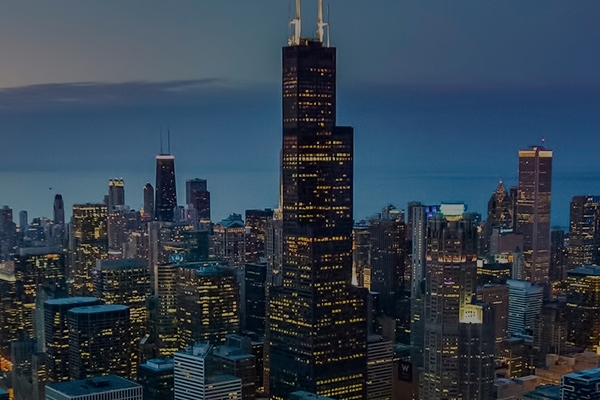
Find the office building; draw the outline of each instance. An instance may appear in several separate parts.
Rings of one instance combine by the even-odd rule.
[[[593,369],[570,373],[562,377],[561,384],[561,400],[600,400],[600,368]]]
[[[494,325],[496,348],[496,353],[499,355],[502,343],[508,335],[509,302],[509,289],[507,285],[501,284],[496,284],[494,285],[485,285],[477,288],[477,299],[481,302],[490,305],[494,313]]]
[[[388,400],[392,398],[393,359],[394,357],[394,345],[393,341],[385,339],[379,335],[369,335],[367,339],[367,366],[366,397],[367,400]]]
[[[212,354],[214,362],[215,370],[228,375],[234,376],[241,379],[242,387],[242,400],[254,400],[256,396],[257,386],[257,379],[256,358],[252,353],[252,343],[250,337],[239,335],[227,335],[225,344],[215,347]]]
[[[177,205],[176,186],[174,156],[170,154],[161,154],[156,157],[156,172],[155,209],[155,219],[159,221],[170,222],[174,222],[175,212]]]
[[[245,249],[246,247],[246,254],[245,259],[246,263],[253,263],[261,261],[261,259],[265,258],[265,251],[266,233],[268,222],[273,219],[274,212],[270,209],[265,209],[263,210],[246,210],[245,217],[246,219],[245,224],[247,231]]]
[[[266,308],[267,304],[266,299],[268,263],[264,262],[258,263],[246,264],[244,268],[244,281],[245,287],[244,291],[245,299],[245,310],[244,314],[245,320],[244,329],[257,334],[262,337],[265,332],[266,316]]]
[[[177,294],[177,322],[181,348],[202,341],[208,341],[213,344],[224,343],[226,335],[238,332],[240,324],[239,309],[239,293],[235,270],[216,262],[202,262],[200,263],[186,263],[178,265]]]
[[[298,0],[296,18],[292,21],[294,32],[287,46],[283,48],[283,140],[281,173],[283,237],[282,285],[269,288],[269,311],[268,346],[269,394],[276,399],[287,398],[290,393],[300,390],[340,399],[363,399],[365,394],[364,385],[366,374],[366,330],[364,300],[352,285],[353,159],[353,128],[336,126],[336,49],[324,42],[322,11],[318,23],[319,35],[317,39],[304,39],[301,34],[300,3]]]
[[[536,318],[540,313],[542,307],[543,297],[543,286],[534,285],[530,282],[514,280],[508,280],[507,285],[509,289],[509,306],[508,329],[509,335],[518,335],[524,331],[533,329],[534,322]]]
[[[379,294],[381,311],[394,319],[399,314],[398,309],[400,301],[404,298],[405,246],[405,233],[404,212],[396,209],[391,205],[385,207],[382,213],[378,218],[374,218],[369,221],[370,255],[371,269],[371,290]]]
[[[239,268],[244,265],[246,258],[246,226],[240,214],[234,213],[214,226],[214,234],[213,238],[214,254],[216,258],[227,261],[231,267]]]
[[[28,215],[27,211],[23,210],[19,212],[19,230],[21,233],[26,231],[28,226]]]
[[[565,279],[568,268],[568,247],[565,246],[565,231],[561,229],[554,227],[551,232],[551,244],[550,255],[551,259],[550,268],[550,279],[552,282]]]
[[[46,373],[47,381],[51,383],[58,383],[70,380],[69,367],[69,340],[68,311],[74,308],[92,306],[102,304],[99,300],[93,297],[67,297],[69,298],[53,299],[49,300],[44,303],[44,337],[45,357]]]
[[[54,199],[53,212],[53,218],[54,224],[58,225],[59,224],[64,225],[65,221],[64,210],[64,202],[61,194],[56,194]]]
[[[582,265],[600,265],[600,196],[573,196],[570,206],[570,224],[569,237],[568,258],[569,270]]]
[[[108,209],[108,213],[113,213],[119,211],[121,207],[125,205],[125,200],[124,181],[121,177],[120,179],[115,178],[109,180],[109,184],[108,203],[107,205]]]
[[[148,182],[143,189],[143,215],[151,220],[154,220],[154,210],[155,194],[154,187]]]
[[[536,284],[549,282],[550,252],[550,221],[551,199],[552,165],[553,152],[540,146],[532,146],[527,149],[519,151],[519,177],[517,203],[517,231],[523,234],[523,251],[525,259],[525,280]]]
[[[107,259],[108,255],[107,210],[107,206],[103,204],[82,204],[73,206],[72,241],[73,262],[69,277],[72,282],[72,295],[89,295],[93,292],[92,273],[97,260]]]
[[[331,398],[322,396],[312,393],[304,391],[297,391],[292,393],[291,393],[289,397],[289,400],[334,400]]]
[[[51,384],[46,387],[46,400],[144,400],[142,386],[136,383],[115,375],[109,375],[107,376],[95,377],[67,382]]]
[[[125,259],[123,260],[98,260],[93,274],[94,296],[105,304],[114,305],[124,305],[129,307],[130,324],[131,330],[130,342],[132,355],[131,362],[132,374],[134,374],[139,363],[138,354],[139,341],[147,334],[148,317],[147,300],[151,294],[151,288],[150,275],[146,260],[138,259]]]
[[[175,400],[241,400],[242,396],[242,382],[240,378],[215,372],[214,362],[212,353],[214,349],[212,345],[206,341],[202,343],[198,343],[174,354],[174,384]]]
[[[500,180],[498,187],[491,197],[488,203],[487,221],[485,225],[487,238],[486,243],[488,252],[489,250],[489,239],[494,228],[508,230],[512,230],[514,224],[512,212],[513,212],[513,201],[503,184],[502,180]]]
[[[535,318],[533,333],[533,349],[535,353],[535,358],[534,362],[536,366],[544,366],[548,354],[560,354],[564,352],[567,347],[567,320],[566,316],[567,308],[566,304],[557,300],[553,300],[544,304],[539,315]]]
[[[591,351],[598,351],[600,343],[600,266],[580,266],[568,272],[567,283],[568,283],[567,296],[567,305],[566,314],[569,321],[568,342],[575,346],[582,347]]]
[[[140,365],[138,369],[138,381],[143,387],[144,400],[173,400],[174,396],[174,366],[173,359],[169,358],[163,359],[150,359],[145,363]]]
[[[0,260],[10,260],[10,255],[15,252],[17,244],[17,227],[13,220],[13,210],[7,206],[3,206],[0,210]]]
[[[97,305],[73,308],[68,311],[69,345],[69,373],[72,380],[82,379],[102,375],[114,374],[125,377],[131,376],[131,341],[129,307],[121,305]]]
[[[210,201],[210,193],[207,189],[207,181],[204,179],[198,179],[186,180],[186,203],[190,209],[194,210],[195,220],[195,225],[201,229],[207,229],[210,225],[211,218]]]
[[[355,225],[352,232],[353,240],[353,284],[359,287],[365,287],[370,290],[371,286],[370,241],[370,234],[368,224],[363,224],[361,225]]]
[[[474,215],[466,213],[464,204],[442,204],[439,213],[429,221],[426,240],[426,270],[422,317],[424,322],[423,371],[421,378],[420,399],[425,400],[458,399],[463,398],[488,400],[493,386],[494,323],[490,318],[489,308],[471,303],[476,292],[477,268],[477,223]]]

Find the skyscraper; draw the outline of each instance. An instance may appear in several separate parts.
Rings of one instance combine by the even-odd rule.
[[[183,347],[205,340],[215,344],[225,342],[225,335],[237,333],[240,325],[239,308],[239,297],[235,271],[232,269],[214,262],[200,262],[198,263],[186,263],[178,265],[177,308],[178,329],[182,348]]]
[[[530,282],[514,280],[508,280],[507,283],[509,290],[509,303],[508,332],[511,336],[517,334],[524,330],[533,329],[535,319],[539,314],[542,308],[543,292],[543,288],[532,284]]]
[[[549,279],[550,255],[550,220],[551,198],[552,163],[553,152],[540,146],[532,146],[527,149],[519,151],[519,178],[517,200],[517,230],[523,234],[523,251],[525,259],[525,279],[534,283],[547,283]]]
[[[96,400],[100,399],[123,400],[140,400],[144,399],[142,386],[134,382],[115,375],[109,375],[107,376],[95,377],[76,381],[59,383],[50,385],[47,388],[46,400]]]
[[[494,374],[493,366],[494,348],[494,322],[489,320],[489,310],[485,307],[472,303],[476,288],[477,268],[477,225],[473,215],[464,213],[464,204],[442,204],[440,212],[428,222],[427,239],[425,290],[423,303],[424,337],[423,370],[420,395],[422,400],[467,399],[487,400],[491,398]]]
[[[212,354],[215,348],[208,342],[202,343],[198,343],[174,354],[174,388],[175,400],[241,400],[242,396],[242,380],[234,376],[221,374],[216,373]]]
[[[570,206],[570,224],[568,256],[569,269],[575,268],[582,265],[598,265],[600,261],[600,196],[573,196]]]
[[[63,226],[65,221],[64,212],[64,202],[61,194],[56,194],[54,200],[53,210],[54,222],[56,224],[63,224]]]
[[[121,177],[121,179],[114,178],[109,180],[109,184],[108,205],[108,212],[111,213],[118,211],[118,206],[122,206],[125,205],[124,181]]]
[[[83,204],[73,206],[73,224],[72,233],[73,239],[72,244],[73,258],[72,269],[70,272],[70,277],[73,285],[72,289],[73,295],[88,295],[93,291],[92,275],[92,271],[96,264],[96,260],[107,258],[108,252],[107,215],[107,206],[103,204]]]
[[[114,374],[125,377],[131,375],[131,367],[130,326],[129,307],[122,305],[97,305],[73,308],[68,311],[69,345],[69,372],[71,380],[82,379],[102,375]]]
[[[177,206],[175,171],[174,156],[170,154],[161,154],[156,157],[156,194],[155,209],[155,218],[159,221],[174,222],[174,210]]]
[[[152,220],[154,219],[155,203],[154,205],[155,197],[154,199],[155,193],[153,186],[148,182],[143,189],[143,214],[148,217]]]
[[[301,37],[300,1],[298,0],[296,17],[292,22],[294,33],[283,53],[283,142],[281,171],[284,249],[282,271],[283,285],[270,289],[268,334],[269,348],[269,394],[277,399],[286,398],[294,391],[301,390],[339,399],[363,399],[366,368],[366,330],[364,302],[351,285],[352,265],[353,147],[353,128],[336,126],[336,50],[324,40],[324,24],[319,7],[318,39],[306,39]]]
[[[91,297],[68,297],[70,298],[55,299],[49,300],[44,303],[44,335],[46,374],[48,383],[58,383],[70,380],[69,367],[69,342],[68,313],[69,309],[102,304],[98,299]]]

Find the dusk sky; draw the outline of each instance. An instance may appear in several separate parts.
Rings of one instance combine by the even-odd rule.
[[[143,184],[155,181],[154,157],[159,151],[159,127],[170,128],[181,205],[185,196],[185,179],[207,178],[213,201],[213,219],[217,221],[236,211],[277,206],[281,136],[281,47],[287,43],[289,2],[280,0],[224,1],[29,0],[20,2],[3,1],[0,28],[0,203],[29,212],[30,217],[51,215],[53,194],[62,193],[68,208],[74,203],[102,201],[110,177],[124,177],[127,203],[134,209],[140,209]],[[405,209],[407,201],[465,201],[471,210],[485,214],[488,200],[501,178],[508,186],[517,184],[517,149],[546,140],[546,147],[554,150],[552,223],[566,227],[571,195],[600,194],[600,51],[600,1],[509,0],[498,2],[475,0],[375,0],[331,0],[331,45],[338,48],[338,124],[355,126],[355,219],[362,219],[389,203]],[[303,0],[303,35],[312,37],[316,28],[316,0]]]

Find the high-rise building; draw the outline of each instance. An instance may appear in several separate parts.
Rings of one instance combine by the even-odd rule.
[[[246,264],[244,268],[244,278],[245,311],[243,316],[245,320],[244,326],[245,330],[253,332],[261,336],[265,334],[266,312],[266,301],[267,279],[268,264],[265,261],[260,263]]]
[[[174,354],[174,386],[175,400],[241,400],[242,396],[242,381],[241,379],[231,375],[220,374],[216,372],[212,354],[214,347],[208,342],[198,343]]]
[[[533,329],[535,320],[541,311],[543,300],[543,287],[534,285],[530,282],[514,280],[508,280],[507,285],[509,289],[509,304],[508,331],[509,335],[516,335],[524,331]]]
[[[206,179],[202,179],[196,178],[197,179],[186,180],[186,204],[193,204],[194,192],[203,192],[207,191],[207,183]]]
[[[435,217],[430,219],[426,239],[426,269],[423,308],[424,333],[423,372],[421,376],[420,399],[425,400],[458,399],[464,398],[484,400],[490,399],[494,375],[493,365],[494,349],[494,323],[490,320],[488,307],[473,304],[477,278],[477,223],[474,215],[466,213],[464,204],[443,204]]]
[[[405,246],[405,233],[404,212],[396,209],[391,205],[385,207],[379,217],[371,219],[369,223],[371,278],[371,290],[379,293],[381,311],[394,319],[398,314],[399,301],[404,298]]]
[[[565,315],[567,308],[564,303],[555,300],[544,304],[539,315],[534,322],[533,339],[533,344],[535,355],[535,366],[546,366],[546,359],[548,354],[555,354],[560,355],[566,347],[567,337],[567,319]]]
[[[119,206],[124,206],[125,204],[124,179],[120,178],[109,179],[109,185],[108,202],[107,206],[108,208],[108,213],[119,211]]]
[[[490,305],[494,312],[494,327],[496,342],[496,351],[498,355],[502,344],[508,335],[509,298],[509,289],[507,285],[501,284],[495,284],[491,285],[486,285],[479,287],[477,291],[478,301],[485,303]]]
[[[51,384],[46,387],[46,400],[126,400],[144,400],[142,386],[136,383],[115,375],[109,375],[107,376],[95,377],[74,381]]]
[[[69,345],[69,372],[71,380],[82,379],[102,375],[114,374],[125,377],[131,375],[130,317],[128,307],[123,305],[96,305],[73,308],[68,311]]]
[[[150,218],[150,220],[154,220],[155,202],[155,192],[153,186],[148,182],[143,189],[143,215]]]
[[[570,206],[570,227],[569,236],[568,259],[569,269],[584,265],[596,265],[600,264],[600,196],[573,196]]]
[[[72,295],[88,295],[93,291],[92,272],[98,260],[106,259],[108,254],[107,211],[107,206],[103,204],[82,204],[73,206],[72,249],[73,258],[69,277],[72,282]]]
[[[551,230],[550,267],[550,280],[555,281],[565,279],[568,265],[568,254],[569,248],[565,246],[565,230],[555,227]]]
[[[177,294],[177,321],[181,348],[202,341],[208,341],[215,344],[224,343],[227,335],[238,332],[240,324],[239,307],[239,293],[235,270],[215,262],[201,262],[199,263],[186,263],[178,265]]]
[[[588,350],[597,351],[600,349],[600,266],[580,266],[568,272],[567,307],[566,313],[569,321],[567,339],[572,345],[584,348]]]
[[[13,220],[13,210],[7,206],[3,206],[0,210],[0,260],[8,260],[11,254],[16,250],[17,242],[17,236],[16,225]]]
[[[227,261],[230,266],[238,268],[245,264],[246,256],[246,227],[241,215],[234,213],[214,226],[214,234],[213,238],[214,248],[214,255],[219,259]]]
[[[560,400],[596,400],[600,399],[600,368],[596,368],[594,369],[575,372],[563,376],[561,382],[561,395]]]
[[[25,232],[27,230],[28,224],[28,215],[27,211],[23,210],[19,212],[19,229],[21,233]]]
[[[170,357],[165,359],[150,359],[145,363],[140,365],[138,369],[138,382],[143,386],[144,400],[173,400],[174,396],[174,362]]]
[[[69,340],[68,317],[68,311],[74,308],[98,305],[102,304],[99,300],[93,297],[69,297],[67,298],[55,299],[49,300],[44,303],[44,335],[46,374],[47,382],[52,383],[57,383],[70,380],[69,367]]]
[[[245,225],[247,229],[246,244],[246,254],[245,259],[247,263],[253,263],[258,262],[266,256],[265,252],[266,232],[269,221],[273,219],[274,212],[270,209],[265,209],[263,210],[246,210],[245,216],[246,218]]]
[[[155,217],[157,221],[174,222],[174,211],[177,206],[176,184],[175,173],[175,157],[169,153],[156,156],[156,189],[155,194],[156,198],[155,205]]]
[[[105,304],[124,305],[129,307],[131,333],[130,341],[132,356],[131,361],[132,375],[134,374],[139,363],[137,350],[141,339],[145,336],[147,331],[148,317],[147,300],[151,293],[150,275],[146,260],[138,259],[123,259],[121,260],[99,260],[93,272],[94,296],[99,299]]]
[[[370,239],[370,233],[367,224],[355,225],[353,228],[353,280],[356,279],[353,283],[360,287],[365,287],[370,290],[371,286]]]
[[[525,279],[535,284],[549,282],[550,254],[550,221],[551,199],[552,164],[553,152],[540,146],[532,146],[527,149],[519,151],[519,177],[517,201],[517,230],[524,235],[523,251],[525,259]]]
[[[224,345],[216,346],[212,354],[216,370],[222,373],[240,378],[242,382],[242,400],[254,400],[256,396],[257,380],[256,358],[252,353],[252,343],[250,337],[239,335],[228,335]]]
[[[283,284],[270,289],[268,334],[269,394],[276,399],[287,398],[293,391],[304,390],[321,395],[343,399],[360,399],[364,397],[364,384],[366,372],[366,330],[364,300],[352,285],[353,145],[353,128],[336,126],[336,49],[324,42],[322,11],[320,6],[318,39],[304,39],[301,34],[300,5],[298,0],[296,19],[292,20],[295,30],[288,46],[283,48],[283,141],[281,174],[284,248],[282,270]]]
[[[61,194],[56,194],[54,200],[53,210],[54,224],[60,224],[64,225],[65,221],[64,210],[64,202]]]
[[[369,335],[367,347],[367,368],[366,391],[366,400],[388,400],[392,399],[392,386],[393,370],[394,348],[393,341],[385,339],[379,335]]]

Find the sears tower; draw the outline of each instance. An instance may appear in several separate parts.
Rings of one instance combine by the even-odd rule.
[[[268,336],[269,393],[273,398],[284,399],[293,391],[302,390],[337,399],[360,399],[364,397],[366,330],[363,299],[353,290],[351,283],[352,258],[353,146],[353,128],[336,126],[336,49],[327,44],[320,0],[317,39],[306,39],[301,36],[300,1],[296,0],[296,17],[291,23],[293,33],[287,46],[283,48],[283,138],[281,168],[284,249],[281,286],[270,288]]]

